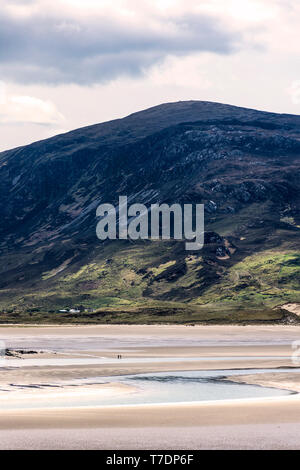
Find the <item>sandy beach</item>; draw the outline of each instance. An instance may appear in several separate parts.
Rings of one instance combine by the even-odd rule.
[[[298,393],[282,396],[241,399],[229,399],[187,403],[142,404],[115,406],[79,406],[78,397],[86,400],[129,396],[139,393],[138,387],[125,385],[114,378],[136,374],[205,370],[209,371],[218,370],[231,370],[249,369],[249,374],[228,376],[229,381],[300,392],[299,366],[292,361],[292,342],[300,338],[300,327],[294,326],[155,326],[102,326],[24,327],[5,326],[0,328],[0,338],[16,356],[7,357],[1,365],[0,389],[0,448],[45,448],[150,449],[257,448],[300,448],[300,440],[295,436],[300,435],[300,401]],[[92,378],[111,377],[108,383],[92,383]],[[20,354],[22,348],[33,349],[34,354]],[[272,372],[250,373],[256,369],[272,369]],[[62,396],[67,402],[67,406],[61,406]],[[35,405],[27,408],[31,399]],[[79,382],[89,379],[89,384]],[[116,359],[120,353],[123,359]]]
[[[57,448],[116,449],[217,449],[299,449],[300,413],[300,399],[294,397],[285,399],[219,403],[187,404],[168,406],[164,405],[79,409],[72,408],[66,409],[22,411],[2,411],[0,428],[1,448],[10,448],[53,449]]]

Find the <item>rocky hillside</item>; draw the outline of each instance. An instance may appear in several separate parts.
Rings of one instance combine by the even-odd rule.
[[[0,321],[188,321],[283,321],[287,316],[276,306],[299,301],[299,237],[300,223],[299,208],[300,188],[299,167],[300,145],[300,116],[274,114],[209,102],[188,101],[161,105],[117,120],[80,129],[23,147],[0,153],[1,222],[0,233]],[[184,242],[166,241],[122,241],[100,242],[96,237],[96,207],[102,202],[117,203],[119,195],[127,195],[130,200],[147,204],[158,202],[205,203],[205,245],[203,250],[193,253],[185,251]],[[58,312],[71,309],[76,312]]]

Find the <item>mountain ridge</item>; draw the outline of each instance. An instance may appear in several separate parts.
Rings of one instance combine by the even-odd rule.
[[[77,315],[77,321],[153,321],[158,318],[167,321],[258,321],[278,321],[284,317],[280,309],[273,309],[282,303],[298,301],[299,195],[300,116],[271,113],[209,102],[189,101],[159,105],[123,118],[82,128],[25,146],[0,153],[0,188],[3,196],[0,208],[1,221],[0,266],[0,321],[24,319],[32,320],[63,321],[73,319],[72,315],[59,315],[58,310],[78,305],[96,312]],[[118,196],[126,194],[134,202],[183,202],[204,203],[206,210],[206,245],[202,253],[189,256],[178,242],[154,242],[130,244],[120,241],[99,244],[95,234],[95,209],[100,202],[116,203]],[[266,260],[273,267],[270,272],[260,272]],[[261,253],[263,258],[256,266],[255,260]]]
[[[53,140],[63,138],[61,137],[73,136],[84,131],[93,131],[100,128],[116,124],[116,125],[143,115],[150,114],[150,119],[153,120],[155,116],[152,113],[163,109],[175,107],[183,105],[188,105],[192,106],[194,105],[217,106],[232,111],[232,110],[249,113],[249,115],[264,115],[264,117],[280,117],[287,120],[287,124],[291,120],[298,119],[300,124],[300,116],[295,114],[285,113],[277,113],[234,105],[208,101],[189,100],[187,101],[181,101],[165,103],[153,106],[149,108],[131,113],[122,118],[118,118],[94,124],[90,124],[82,127],[73,129],[69,131],[55,135],[51,137],[33,142],[32,143],[5,150],[0,152],[0,156],[7,153],[25,148],[25,147],[34,146],[43,143],[48,143]],[[181,119],[181,122],[187,122]]]

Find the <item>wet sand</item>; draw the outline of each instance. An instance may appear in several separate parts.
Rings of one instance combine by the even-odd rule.
[[[61,450],[68,449],[97,450],[101,449],[108,450],[126,450],[130,449],[153,450],[185,450],[208,449],[214,450],[225,449],[260,450],[269,449],[278,449],[291,450],[299,448],[299,434],[300,428],[297,423],[284,423],[279,425],[273,424],[223,426],[225,425],[190,427],[150,427],[128,428],[124,427],[114,428],[58,428],[30,429],[30,432],[26,429],[0,431],[1,449],[44,449],[56,449]]]
[[[268,373],[260,374],[253,374],[237,376],[233,376],[226,378],[233,382],[250,384],[262,386],[266,387],[270,387],[289,390],[294,391],[300,393],[300,372],[293,371],[293,373],[285,372]]]
[[[300,401],[297,396],[282,399],[236,400],[218,403],[214,402],[197,404],[182,404],[80,409],[33,410],[29,411],[7,411],[1,412],[0,428],[1,448],[52,448],[143,449],[201,449],[206,448],[237,449],[241,448],[276,449],[300,448],[299,436],[300,426]]]
[[[194,403],[179,403],[125,406],[110,406],[66,408],[18,410],[1,410],[1,416],[0,429],[10,429],[13,421],[14,429],[35,428],[56,428],[60,422],[62,427],[71,428],[83,427],[87,428],[144,427],[159,427],[180,426],[187,427],[221,425],[245,425],[249,424],[278,423],[279,416],[282,423],[298,423],[300,418],[300,399],[298,395],[293,395],[285,397],[215,401],[210,401]],[[277,408],[274,414],[274,404]]]
[[[15,394],[21,397],[33,393],[37,398],[45,393],[44,385],[81,378],[177,370],[244,369],[295,367],[291,359],[292,350],[291,343],[300,338],[300,327],[296,326],[168,326],[133,326],[101,325],[95,326],[0,327],[0,338],[13,347],[46,347],[46,352],[32,356],[56,361],[69,356],[63,348],[73,346],[72,357],[86,358],[86,364],[9,367],[12,358],[8,358],[1,370],[0,383],[1,388],[13,386]],[[0,411],[0,448],[68,448],[129,449],[224,448],[300,448],[300,414],[300,400],[298,395],[283,397],[179,404],[122,406],[81,408],[72,406],[72,397],[68,408],[6,409]],[[249,376],[234,377],[234,379],[262,385],[295,390],[299,385],[299,377],[285,372],[280,376],[269,373],[260,376],[249,371]],[[134,393],[112,381],[106,387],[98,384],[97,393]],[[43,388],[32,391],[16,390],[16,385],[37,384]],[[66,383],[60,393],[92,393],[93,389],[70,390]],[[47,390],[55,407],[55,391]],[[101,361],[96,364],[88,364],[89,357]],[[26,365],[27,355],[17,360]],[[123,360],[116,360],[116,354],[122,354]],[[58,345],[58,351],[50,350],[53,345]],[[108,363],[101,363],[103,356]],[[182,438],[183,428],[186,438]],[[264,441],[258,438],[264,435]]]
[[[165,362],[156,363],[146,362],[148,363],[134,364],[129,363],[102,365],[97,366],[88,364],[82,365],[44,367],[8,368],[1,370],[0,381],[0,389],[9,388],[11,384],[15,385],[19,384],[28,385],[33,384],[46,385],[64,382],[69,380],[98,377],[111,377],[116,376],[160,372],[204,370],[249,369],[263,368],[294,367],[291,363],[290,359],[269,359],[253,360],[249,359],[238,361],[232,360],[212,361],[198,360],[191,362],[187,360],[182,360],[175,363]],[[10,360],[5,363],[9,365]]]

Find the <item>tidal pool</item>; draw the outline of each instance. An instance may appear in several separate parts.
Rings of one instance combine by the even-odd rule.
[[[282,396],[294,393],[289,391],[252,385],[242,384],[223,380],[225,377],[237,375],[270,372],[275,372],[279,370],[275,369],[246,369],[244,370],[229,370],[168,372],[139,374],[109,378],[105,379],[101,377],[102,383],[106,381],[112,381],[134,386],[138,388],[138,392],[118,397],[107,398],[100,404],[107,405],[146,404],[162,403],[192,402],[216,400],[235,399]],[[280,369],[281,372],[286,369]]]
[[[48,389],[55,389],[61,392],[53,399],[41,390],[35,400],[26,396],[30,389],[41,387],[32,385],[22,387],[26,392],[23,397],[20,389],[19,399],[14,398],[9,402],[0,400],[0,409],[8,408],[12,409],[29,408],[78,407],[114,406],[127,405],[159,404],[209,401],[213,400],[244,399],[285,396],[296,392],[231,382],[230,380],[223,380],[225,377],[246,374],[286,371],[291,369],[250,369],[227,370],[216,370],[149,373],[108,377],[97,377],[82,379],[74,379],[70,381],[49,384]],[[120,384],[130,386],[130,391],[110,395],[101,393],[88,385],[105,384],[109,383]],[[64,393],[64,386],[68,386],[68,391]],[[70,386],[73,390],[70,395]],[[7,392],[7,398],[11,392]]]

